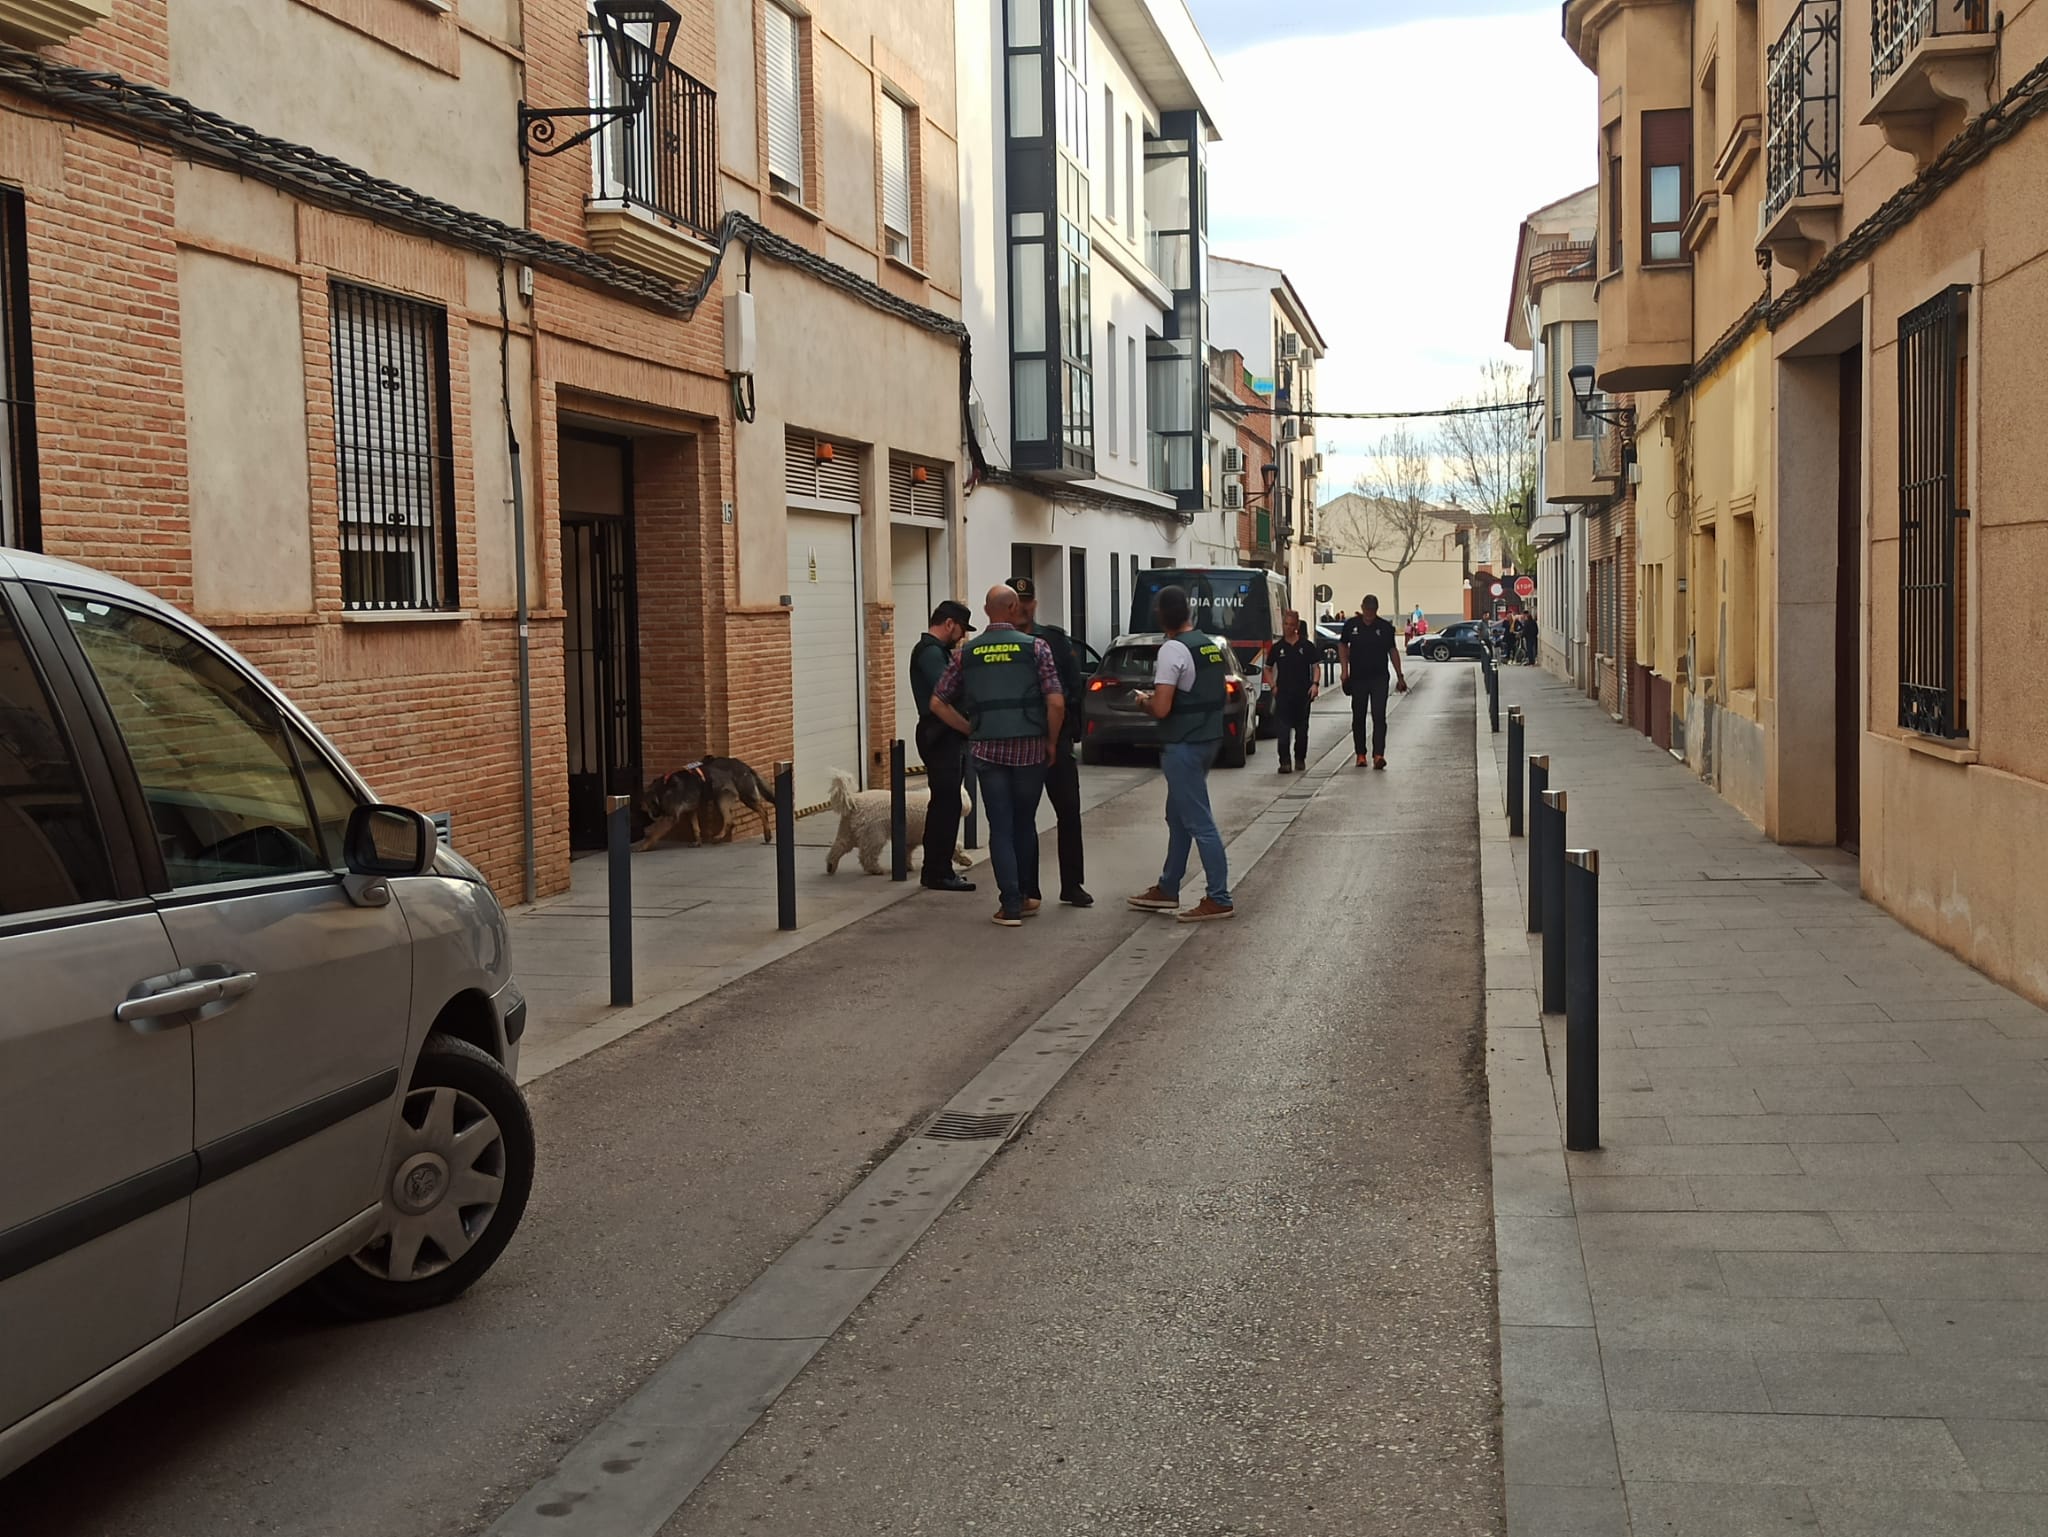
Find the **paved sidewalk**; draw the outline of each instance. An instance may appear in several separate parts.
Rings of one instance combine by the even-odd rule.
[[[1524,849],[1508,845],[1499,805],[1506,745],[1478,720],[1509,1523],[1511,1535],[2019,1537],[2048,1529],[2048,1018],[1837,884],[1839,855],[1777,848],[1674,760],[1544,673],[1507,669],[1502,702],[1525,707],[1531,751],[1552,755],[1551,785],[1570,791],[1569,842],[1602,850],[1602,1153],[1561,1152],[1562,1020],[1538,1020],[1522,893]]]
[[[571,890],[511,912],[515,972],[529,1004],[530,1019],[521,1054],[520,1079],[526,1083],[918,891],[917,871],[903,884],[863,873],[857,852],[843,857],[836,875],[824,874],[824,858],[837,832],[838,818],[827,811],[798,819],[796,864],[798,929],[785,933],[777,929],[775,849],[760,842],[756,819],[742,811],[734,842],[697,848],[671,843],[632,857],[636,1003],[618,1010],[610,1006],[608,867],[603,853],[578,857],[571,866]],[[1156,767],[1135,764],[1088,767],[1081,776],[1084,813],[1156,776]],[[971,852],[983,889],[991,890],[984,848]],[[1041,805],[1040,830],[1056,825],[1050,807]]]

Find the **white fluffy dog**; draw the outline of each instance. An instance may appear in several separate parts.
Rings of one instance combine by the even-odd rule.
[[[870,875],[885,874],[882,856],[890,841],[891,793],[888,789],[856,790],[853,776],[843,771],[834,771],[829,802],[840,818],[839,827],[826,861],[826,873],[834,874],[842,857],[857,848],[863,870]],[[929,798],[928,789],[906,790],[907,838],[914,857],[922,843]],[[952,862],[963,869],[972,862],[956,845]],[[971,805],[963,788],[961,796],[962,816],[966,815]]]

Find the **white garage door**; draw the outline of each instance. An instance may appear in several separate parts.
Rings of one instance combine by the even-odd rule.
[[[894,626],[897,702],[896,733],[905,743],[910,765],[917,766],[920,759],[915,747],[916,703],[909,682],[909,659],[919,638],[926,632],[934,602],[930,569],[933,540],[929,530],[899,525],[892,527],[893,578],[895,611]]]
[[[855,558],[857,518],[791,510],[787,522],[790,593],[792,597],[792,680],[795,798],[799,809],[826,801],[833,772],[843,770],[866,782],[860,723],[862,687],[860,607]]]

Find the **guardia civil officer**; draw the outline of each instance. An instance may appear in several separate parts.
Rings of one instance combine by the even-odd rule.
[[[1223,739],[1228,670],[1223,643],[1191,627],[1189,597],[1183,588],[1167,585],[1155,598],[1157,616],[1165,633],[1155,665],[1155,687],[1134,697],[1161,725],[1161,769],[1167,785],[1166,816],[1169,832],[1167,855],[1159,880],[1148,890],[1129,899],[1130,906],[1146,911],[1177,912],[1181,922],[1201,922],[1234,917],[1224,846],[1210,807],[1206,776]],[[1182,911],[1178,897],[1192,847],[1200,850],[1207,890],[1204,900]]]
[[[1048,644],[1069,707],[1056,758],[1046,772],[1045,795],[1057,818],[1057,844],[1061,883],[1060,901],[1078,907],[1092,907],[1094,898],[1084,889],[1084,845],[1079,773],[1075,752],[1082,721],[1083,683],[1079,661],[1070,638],[1062,628],[1037,623],[1038,599],[1033,578],[1018,575],[1008,583],[1021,600],[1020,628]],[[1034,885],[1027,892],[1028,898],[1039,900],[1043,893]]]
[[[953,869],[953,854],[959,833],[961,795],[969,739],[932,712],[932,695],[959,643],[975,630],[965,604],[949,599],[936,606],[927,632],[918,638],[909,661],[909,678],[918,713],[915,739],[931,793],[924,830],[921,884],[929,890],[969,893],[977,888]]]
[[[1048,645],[1016,628],[1022,614],[1017,594],[1005,584],[990,589],[985,600],[988,628],[957,650],[932,694],[932,712],[957,731],[969,736],[988,826],[991,863],[1002,901],[992,921],[1004,927],[1018,927],[1042,905],[1026,894],[1038,886],[1038,841],[1036,813],[1048,767],[1057,756],[1067,703]]]

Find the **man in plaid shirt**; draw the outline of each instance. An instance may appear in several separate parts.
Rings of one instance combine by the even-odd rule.
[[[1000,585],[989,590],[984,607],[988,623],[980,635],[958,648],[932,694],[932,713],[969,737],[988,823],[991,862],[1002,900],[993,922],[1014,928],[1039,910],[1040,902],[1025,895],[1038,887],[1038,840],[1036,814],[1048,769],[1057,755],[1067,705],[1053,656],[1046,642],[1020,630],[1021,602],[1012,587]]]

